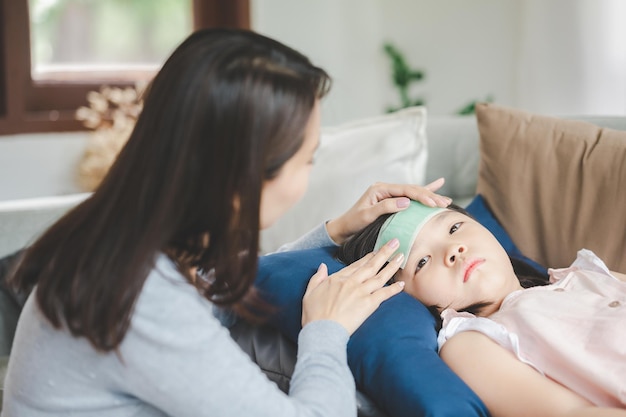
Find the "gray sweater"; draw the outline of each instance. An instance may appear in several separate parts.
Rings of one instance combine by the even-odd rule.
[[[279,390],[239,348],[213,313],[212,304],[202,297],[177,271],[173,263],[166,256],[161,256],[146,281],[135,308],[129,329],[117,352],[102,353],[95,350],[86,339],[73,337],[65,330],[54,329],[42,315],[33,296],[29,298],[20,317],[6,379],[2,417],[59,416],[225,416],[356,416],[354,380],[347,365],[346,350],[348,335],[344,328],[332,321],[318,321],[308,324],[299,335],[297,365],[291,381],[289,396]],[[310,235],[283,249],[308,247],[331,243],[322,227]]]

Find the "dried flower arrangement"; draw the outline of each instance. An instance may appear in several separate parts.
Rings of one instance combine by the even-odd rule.
[[[93,131],[78,169],[78,182],[86,191],[92,191],[99,185],[122,148],[129,138],[143,104],[141,97],[146,84],[142,83],[133,87],[121,88],[104,86],[98,91],[90,91],[87,96],[89,107],[82,106],[78,108],[75,115],[76,119],[83,121],[83,125]]]

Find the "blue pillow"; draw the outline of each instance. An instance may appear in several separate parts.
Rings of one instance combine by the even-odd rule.
[[[491,211],[483,197],[479,193],[465,209],[472,216],[492,233],[503,247],[509,256],[520,260],[547,277],[547,268],[534,261],[522,254],[520,250],[516,246],[504,228],[500,224]]]
[[[418,416],[487,416],[488,412],[481,401],[447,366],[438,356],[434,319],[425,307],[406,293],[401,293],[383,303],[352,336],[348,344],[348,361],[358,387],[385,412],[391,417]],[[278,308],[278,312],[269,321],[295,343],[301,327],[301,300],[310,277],[315,273],[320,263],[325,262],[331,274],[344,266],[333,258],[334,247],[277,253],[260,257],[256,285],[263,295]]]

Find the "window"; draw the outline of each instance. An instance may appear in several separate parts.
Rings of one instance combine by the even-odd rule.
[[[17,133],[83,130],[82,122],[75,120],[75,110],[86,103],[86,94],[92,90],[98,90],[102,85],[121,86],[133,85],[137,81],[150,79],[159,64],[182,38],[192,29],[221,26],[250,28],[249,0],[149,0],[128,2],[124,0],[93,0],[89,1],[59,0],[0,0],[0,135]],[[163,39],[159,38],[165,31],[154,26],[120,22],[120,31],[123,24],[133,41],[149,39],[149,44],[123,43],[130,48],[125,52],[117,44],[113,51],[102,48],[99,54],[94,52],[93,43],[86,45],[81,37],[91,33],[89,25],[96,21],[89,18],[89,13],[97,15],[98,19],[113,9],[106,7],[106,3],[117,3],[118,7],[173,7],[182,4],[186,7],[169,10],[171,20],[181,22],[181,31]],[[56,3],[75,4],[66,17],[87,26],[60,39],[52,35],[60,32],[46,25],[30,25],[31,18],[44,19]],[[51,45],[55,42],[73,42],[74,48],[64,48],[66,55],[54,55]],[[153,30],[147,37],[135,36],[131,30]],[[148,13],[158,13],[160,10],[135,10],[138,16],[150,17]],[[137,50],[154,52],[137,60]],[[99,45],[107,44],[107,40],[99,39],[91,40]],[[185,27],[185,20],[192,21]],[[111,52],[122,52],[116,56]]]

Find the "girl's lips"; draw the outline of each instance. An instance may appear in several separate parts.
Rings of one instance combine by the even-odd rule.
[[[485,262],[485,259],[473,259],[465,263],[464,268],[464,274],[463,281],[464,283],[468,281],[470,277],[470,276],[474,271],[478,267]]]

